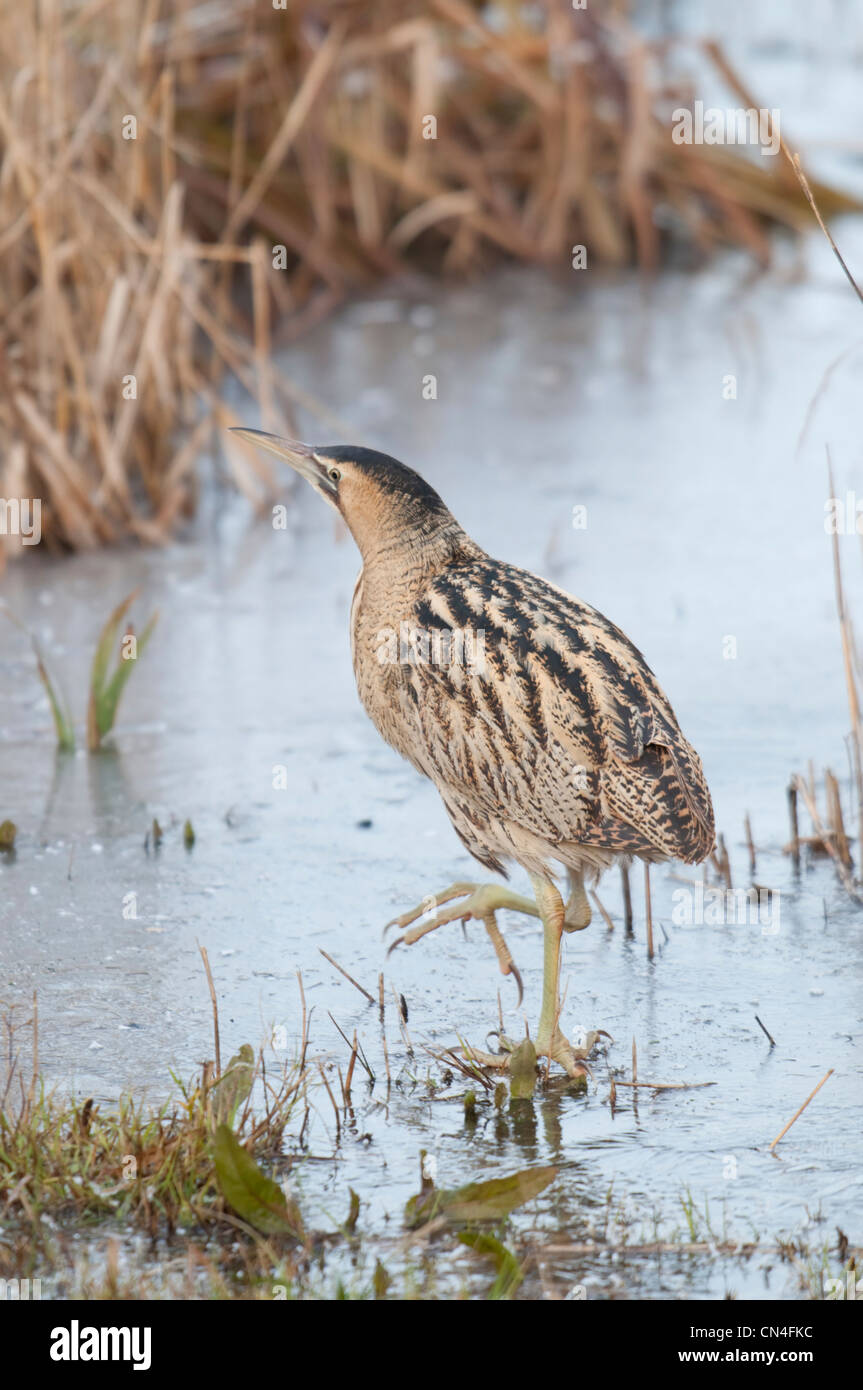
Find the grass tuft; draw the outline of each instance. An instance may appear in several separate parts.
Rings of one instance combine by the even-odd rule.
[[[122,621],[138,593],[136,589],[115,608],[105,623],[98,641],[92,665],[87,721],[87,735],[88,749],[92,752],[100,750],[103,740],[113,729],[119,701],[134,667],[134,663],[144,651],[158,619],[158,613],[154,613],[145,626],[140,638],[136,637],[131,625],[127,626],[121,642],[121,650],[114,672],[109,676],[108,671],[111,656],[116,645],[118,632]]]

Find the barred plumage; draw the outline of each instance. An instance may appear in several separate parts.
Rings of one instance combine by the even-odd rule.
[[[536,903],[501,887],[455,884],[436,900],[465,899],[400,938],[409,944],[447,921],[474,916],[485,922],[504,972],[518,974],[496,924],[495,911],[502,906],[542,917],[546,941],[543,999],[536,1048],[574,1072],[583,1050],[573,1049],[560,1032],[557,1013],[560,933],[585,927],[591,919],[583,881],[620,857],[697,862],[707,857],[714,843],[713,810],[699,757],[680,731],[672,708],[641,654],[623,633],[600,613],[534,574],[493,559],[468,536],[430,485],[398,461],[365,449],[341,446],[310,447],[244,429],[241,433],[291,463],[345,519],[364,560],[352,603],[350,627],[354,668],[361,701],[384,739],[435,783],[459,837],[478,862],[503,875],[512,860],[526,868],[534,885]],[[552,881],[556,864],[567,869],[571,892],[566,908]],[[396,919],[403,928],[421,916],[419,909]]]
[[[364,582],[352,616],[354,667],[362,702],[384,738],[436,784],[460,838],[478,860],[499,873],[511,857],[530,871],[547,873],[552,859],[577,870],[603,868],[618,854],[699,862],[710,852],[714,838],[713,812],[699,757],[681,733],[670,704],[639,651],[619,629],[597,611],[529,572],[493,560],[472,543],[461,543],[431,572],[418,573],[414,593],[381,600],[363,598]],[[408,660],[380,661],[381,632],[402,630],[466,634],[474,640],[476,659],[439,664],[408,643]]]

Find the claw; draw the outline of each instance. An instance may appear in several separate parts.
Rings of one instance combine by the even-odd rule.
[[[524,991],[522,978],[520,972],[514,962],[510,959],[509,972],[514,978],[518,989],[518,998],[516,1007],[520,1008],[523,1001]]]
[[[384,928],[384,936],[391,927],[399,927],[404,933],[388,948],[388,957],[399,944],[412,945],[426,934],[452,921],[461,920],[462,925],[473,918],[482,921],[491,940],[503,975],[513,975],[518,991],[517,1008],[523,1003],[524,991],[522,978],[497,924],[495,912],[502,906],[537,915],[535,905],[504,888],[491,885],[485,886],[459,881],[443,892],[427,898],[416,908],[392,919]],[[431,920],[415,927],[411,925],[434,910]],[[447,909],[443,905],[455,899],[463,899]]]

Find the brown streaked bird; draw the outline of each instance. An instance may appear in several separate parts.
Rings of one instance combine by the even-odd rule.
[[[714,813],[699,757],[680,731],[673,709],[641,654],[620,629],[593,608],[532,573],[491,558],[461,527],[437,493],[414,471],[385,454],[354,446],[310,446],[254,430],[233,431],[286,461],[343,517],[363,557],[349,618],[354,669],[361,702],[384,739],[436,785],[459,838],[480,864],[507,877],[506,862],[520,863],[531,879],[535,901],[495,884],[457,883],[395,921],[403,929],[439,906],[434,918],[404,932],[397,944],[414,942],[446,922],[474,917],[486,924],[503,972],[518,976],[494,916],[503,907],[541,918],[544,935],[544,977],[536,1049],[574,1075],[596,1036],[573,1048],[558,1026],[561,933],[585,929],[592,917],[584,884],[618,859],[702,861],[714,847]],[[567,873],[569,892],[566,904],[556,886],[554,864]]]

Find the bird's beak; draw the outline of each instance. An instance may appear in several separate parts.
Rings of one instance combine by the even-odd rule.
[[[326,465],[316,454],[314,447],[294,440],[283,439],[270,433],[243,427],[231,427],[231,432],[283,460],[318,490],[327,496],[335,491],[327,476]]]

